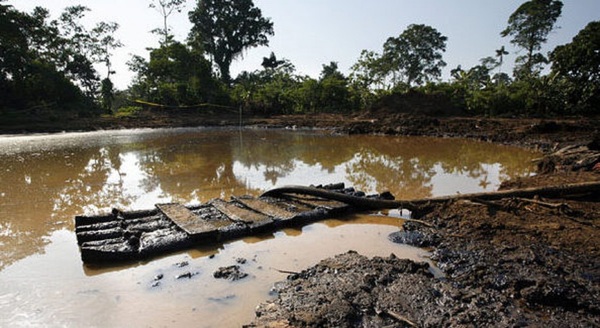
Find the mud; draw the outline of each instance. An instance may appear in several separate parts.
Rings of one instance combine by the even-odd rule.
[[[225,267],[221,267],[216,271],[213,273],[213,277],[219,279],[227,279],[233,281],[235,281],[240,280],[245,278],[249,275],[248,274],[242,271],[241,267],[238,265],[230,265],[232,266]]]
[[[423,206],[413,218],[424,222],[407,221],[401,230],[388,236],[391,241],[429,248],[432,252],[432,260],[444,276],[434,276],[428,264],[398,259],[394,256],[370,259],[351,251],[326,260],[297,274],[290,275],[287,280],[275,286],[276,297],[257,306],[255,320],[247,327],[535,327],[600,327],[600,192],[586,194],[577,194],[559,199],[536,198],[532,199],[507,198],[496,201],[455,201],[437,205]],[[505,182],[500,189],[510,189],[600,180],[598,141],[598,122],[593,120],[527,120],[423,117],[414,120],[399,114],[391,117],[381,116],[345,124],[341,129],[349,133],[376,133],[449,137],[464,137],[541,149],[547,154],[538,160],[538,175]]]
[[[506,199],[492,203],[454,202],[429,208],[424,216],[419,218],[433,227],[414,222],[405,225],[403,233],[419,234],[419,238],[401,238],[395,233],[390,238],[396,241],[432,246],[432,259],[445,277],[433,277],[427,264],[398,259],[394,257],[369,259],[352,252],[329,259],[296,275],[290,275],[287,281],[276,286],[277,298],[262,304],[257,308],[256,318],[251,327],[272,326],[276,327],[299,326],[322,327],[403,327],[407,326],[430,327],[456,326],[497,327],[541,326],[552,327],[591,327],[600,325],[600,218],[600,207],[596,194],[575,200],[543,200],[549,204],[557,204],[562,206],[552,207],[515,199]]]

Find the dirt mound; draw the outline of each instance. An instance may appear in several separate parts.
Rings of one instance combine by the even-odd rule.
[[[428,94],[412,90],[406,93],[394,93],[383,97],[373,104],[368,111],[370,115],[379,115],[385,113],[401,113],[422,116],[462,116],[466,114],[460,107],[452,103],[452,101],[447,95],[434,93]]]
[[[507,199],[491,202],[475,202],[457,201],[424,209],[427,214],[420,218],[428,225],[408,221],[404,229],[426,235],[436,235],[432,258],[445,276],[440,279],[430,273],[427,264],[398,259],[394,256],[370,259],[352,252],[337,256],[299,273],[290,275],[287,281],[276,286],[277,298],[262,304],[257,308],[256,319],[249,327],[405,327],[409,326],[428,327],[455,326],[499,327],[532,326],[559,327],[587,327],[600,325],[600,247],[597,243],[600,238],[600,204],[598,195],[588,195],[585,199],[571,200],[546,199],[540,200]]]

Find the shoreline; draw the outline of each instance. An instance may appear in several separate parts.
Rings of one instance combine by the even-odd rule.
[[[596,135],[600,134],[600,118],[491,118],[471,116],[436,116],[418,115],[385,111],[366,111],[358,113],[316,114],[302,115],[252,116],[243,117],[241,126],[247,127],[282,128],[288,127],[330,129],[338,133],[353,134],[374,134],[441,137],[445,138],[459,137],[547,150],[564,145],[589,141]],[[0,125],[0,136],[74,132],[104,131],[143,128],[215,127],[240,127],[239,116],[230,114],[215,114],[187,112],[171,112],[145,110],[134,116],[118,118],[112,117],[103,117],[73,121],[49,122],[36,122],[14,126]]]

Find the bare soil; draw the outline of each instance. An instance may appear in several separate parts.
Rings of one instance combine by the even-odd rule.
[[[428,264],[397,259],[392,255],[386,258],[367,258],[352,252],[324,260],[315,266],[289,277],[287,281],[276,286],[278,297],[259,306],[252,327],[445,327],[599,327],[600,320],[600,197],[596,194],[574,195],[566,199],[504,199],[493,202],[456,201],[423,209],[424,215],[417,218],[428,224],[408,221],[398,233],[391,234],[389,239],[430,247],[433,260],[444,276],[433,277]],[[576,174],[558,174],[569,179],[587,176]],[[417,234],[418,238],[401,238],[396,234],[413,236]],[[598,180],[599,172],[589,176]]]

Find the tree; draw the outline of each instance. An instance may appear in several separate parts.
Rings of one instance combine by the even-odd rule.
[[[503,60],[504,56],[509,54],[509,52],[505,50],[505,46],[501,46],[501,48],[496,50],[496,57],[500,58],[498,60],[499,73],[500,71],[501,73],[501,67],[503,63]]]
[[[511,43],[526,50],[526,55],[517,57],[517,65],[515,68],[515,76],[522,77],[529,77],[537,74],[536,66],[543,64],[546,60],[544,56],[539,52],[541,45],[547,41],[547,36],[552,30],[556,21],[561,14],[563,3],[558,0],[531,0],[522,4],[509,18],[507,28],[500,33],[502,37],[512,36]]]
[[[296,76],[294,65],[288,60],[284,58],[277,60],[276,57],[272,56],[277,63],[276,67],[267,67],[263,70],[259,70],[252,72],[243,72],[238,75],[231,91],[233,100],[244,106],[244,111],[248,111],[263,114],[292,113],[300,107],[298,98],[299,96],[298,88],[300,87],[303,78]],[[271,66],[271,57],[265,59],[270,63],[266,66]]]
[[[285,63],[285,61],[283,60],[277,60],[277,58],[274,53],[272,51],[269,57],[263,57],[263,60],[261,64],[265,70],[270,69],[274,69],[281,65]]]
[[[376,85],[379,89],[386,89],[390,87],[386,80],[387,73],[389,69],[382,60],[381,55],[373,51],[363,50],[357,62],[351,68],[352,71],[351,76],[352,83],[358,88],[366,91]]]
[[[10,80],[19,79],[24,74],[23,70],[27,64],[28,58],[33,55],[29,47],[30,40],[26,31],[30,30],[32,25],[34,25],[34,18],[14,10],[13,6],[2,5],[0,2],[0,29],[3,33],[0,33],[0,82],[7,82]]]
[[[60,33],[56,25],[48,22],[49,12],[44,8],[36,7],[31,14],[17,11],[13,7],[0,4],[0,70],[0,109],[9,108],[21,112],[25,120],[33,118],[32,113],[38,120],[41,112],[50,113],[54,110],[65,110],[77,108],[81,113],[92,108],[78,89],[66,76],[67,67],[69,63],[66,59],[64,45],[67,41]]]
[[[337,62],[332,62],[322,65],[322,69],[318,83],[320,93],[318,106],[320,110],[335,111],[347,111],[351,109],[350,99],[350,95],[347,78],[339,71]]]
[[[245,50],[252,47],[268,45],[268,36],[273,34],[273,24],[270,20],[263,17],[260,9],[255,7],[252,0],[198,0],[196,9],[189,13],[189,18],[193,25],[189,37],[190,41],[195,47],[200,48],[207,52],[218,67],[222,81],[229,85],[230,79],[230,64]]]
[[[320,76],[320,80],[322,81],[326,79],[331,79],[346,80],[346,77],[339,71],[338,64],[338,63],[333,61],[326,65],[326,64],[322,65],[322,70]]]
[[[150,52],[150,58],[148,62],[140,56],[136,56],[128,63],[131,70],[137,72],[138,75],[132,88],[135,96],[149,101],[172,106],[194,105],[205,102],[220,103],[222,95],[218,84],[211,75],[210,63],[196,50],[177,41],[170,41],[168,45],[164,44]]]
[[[597,114],[600,107],[600,21],[595,21],[590,23],[575,36],[571,43],[556,47],[551,54],[550,57],[552,64],[552,72],[556,75],[558,80],[564,80],[565,88],[561,88],[566,94],[568,104],[573,107],[578,111],[590,111],[595,110]]]
[[[56,38],[56,43],[52,48],[45,47],[41,49],[50,49],[57,59],[53,62],[60,69],[64,70],[65,74],[84,89],[88,97],[94,98],[98,90],[102,88],[99,74],[93,65],[97,63],[101,63],[107,66],[107,77],[109,80],[112,73],[110,58],[112,57],[111,50],[121,47],[121,42],[113,37],[120,25],[113,22],[99,22],[90,32],[83,26],[80,21],[90,9],[84,6],[78,5],[65,8],[64,12],[60,15],[59,20],[50,22],[51,28],[55,29],[60,36]]]
[[[441,76],[441,70],[446,64],[442,59],[442,53],[445,51],[447,38],[440,33],[434,28],[426,25],[418,24],[412,24],[399,36],[395,38],[391,36],[384,44],[383,59],[391,64],[391,73],[395,82],[400,81],[405,82],[409,86],[413,84],[421,85],[425,82],[428,82]]]
[[[169,32],[170,30],[167,23],[168,17],[172,15],[176,10],[179,14],[182,10],[186,0],[151,0],[149,7],[155,9],[163,18],[163,27],[153,30],[153,32],[158,34],[163,37],[162,42],[166,45],[172,37]]]
[[[61,34],[64,38],[61,41],[62,47],[59,51],[62,58],[58,65],[64,65],[64,70],[67,76],[84,88],[87,96],[93,98],[100,84],[100,78],[93,66],[93,62],[91,56],[94,52],[95,48],[95,44],[91,35],[85,28],[80,21],[90,9],[84,6],[76,5],[65,8],[58,21],[53,21],[51,24],[59,29]]]
[[[105,23],[107,22],[99,22],[91,31],[91,35],[94,47],[92,54],[93,61],[97,63],[104,63],[107,69],[106,78],[110,79],[110,75],[115,73],[112,69],[112,64],[111,59],[112,55],[111,50],[122,47],[123,45],[120,41],[114,37],[114,33],[118,30],[119,26],[117,23],[113,22]]]

